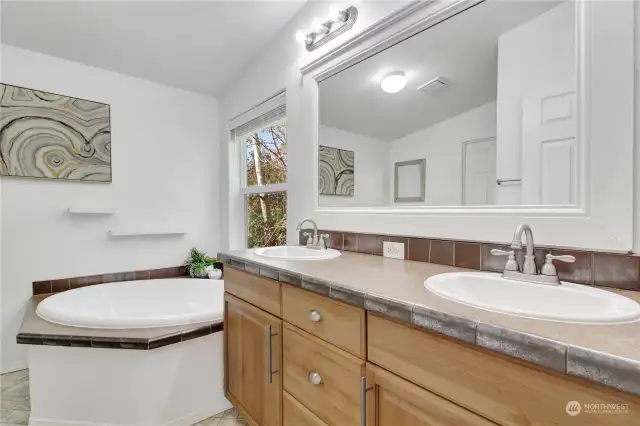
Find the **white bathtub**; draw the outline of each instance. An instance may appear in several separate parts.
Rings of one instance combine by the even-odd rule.
[[[223,318],[223,282],[219,280],[175,278],[151,280],[118,282],[80,288],[60,293],[47,298],[38,305],[36,312],[40,317],[50,322],[74,327],[117,329],[146,328],[174,326],[219,320]]]
[[[101,348],[27,345],[30,374],[31,413],[29,426],[137,426],[141,425],[186,426],[199,422],[231,407],[224,396],[223,383],[223,332],[208,335],[150,350],[107,349]],[[37,314],[45,320],[74,327],[102,328],[101,335],[118,336],[119,330],[181,325],[215,321],[223,316],[223,282],[218,280],[200,280],[181,278],[103,284],[71,290],[46,298],[36,309]]]

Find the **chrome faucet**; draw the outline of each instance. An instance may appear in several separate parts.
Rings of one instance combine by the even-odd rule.
[[[326,240],[330,237],[326,234],[318,235],[318,229],[317,225],[315,221],[309,218],[307,218],[299,222],[296,229],[299,233],[302,229],[302,225],[308,222],[313,226],[313,234],[307,232],[303,233],[303,236],[307,237],[306,247],[312,249],[327,249],[327,244]]]
[[[515,229],[511,247],[513,249],[522,249],[522,234],[525,233],[527,245],[526,246],[526,252],[523,266],[522,273],[532,275],[537,275],[537,270],[535,262],[534,245],[533,234],[530,226],[526,224],[522,224]]]
[[[512,250],[508,251],[497,249],[491,249],[491,255],[508,256],[508,260],[503,271],[503,278],[511,280],[528,282],[532,283],[554,285],[560,285],[561,283],[557,275],[557,270],[553,264],[553,260],[559,260],[568,263],[575,262],[575,257],[570,255],[561,255],[555,256],[549,253],[545,256],[545,262],[542,267],[539,276],[535,262],[535,249],[532,230],[529,225],[523,224],[516,228],[511,246]],[[514,250],[522,249],[522,235],[524,231],[527,243],[523,266],[521,271],[515,255]]]

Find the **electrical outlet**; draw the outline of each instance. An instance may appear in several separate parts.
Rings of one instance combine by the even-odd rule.
[[[405,243],[389,242],[383,242],[383,256],[393,258],[405,260]]]

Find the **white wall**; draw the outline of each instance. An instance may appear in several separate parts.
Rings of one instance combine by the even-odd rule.
[[[463,142],[496,136],[496,102],[491,102],[394,141],[390,143],[389,170],[393,173],[395,162],[426,158],[426,164],[425,203],[410,203],[420,205],[449,206],[462,205],[462,146]],[[390,185],[392,195],[394,183],[391,178]]]
[[[309,118],[305,103],[308,87],[303,87],[300,72],[302,66],[321,56],[389,14],[407,4],[408,0],[359,1],[350,2],[308,2],[294,18],[285,26],[277,37],[231,86],[220,100],[220,140],[229,141],[227,124],[229,120],[282,90],[287,89],[287,120],[289,168],[288,173],[290,184],[288,191],[288,241],[297,243],[298,237],[295,228],[298,221],[312,214],[315,201],[317,184],[313,171],[313,140],[308,138]],[[352,29],[313,52],[307,52],[302,42],[296,40],[296,33],[310,30],[315,17],[330,17],[332,8],[345,8],[352,5],[358,6],[358,19]],[[223,206],[221,212],[222,228],[230,230],[222,238],[221,247],[244,248],[244,237],[237,231],[243,227],[243,214],[235,209],[227,178],[229,174],[229,142],[221,144],[220,189],[221,200],[231,200],[228,206]]]
[[[354,152],[354,197],[340,196],[320,196],[319,206],[374,206],[387,205],[389,198],[389,190],[388,183],[389,179],[388,168],[389,143],[387,142],[335,128],[322,125],[319,128],[319,139],[321,145],[347,150]]]
[[[2,177],[2,250],[3,254],[2,287],[2,372],[26,366],[23,348],[15,344],[15,336],[21,322],[23,309],[32,292],[31,282],[36,280],[180,265],[189,248],[195,246],[213,254],[219,249],[218,190],[217,186],[218,150],[217,100],[212,98],[8,46],[3,45],[2,78],[6,83],[108,103],[111,107],[113,183],[109,184],[86,183]],[[107,231],[114,227],[135,227],[156,225],[182,229],[188,233],[183,237],[150,237],[114,239],[107,236]],[[71,203],[106,203],[115,209],[115,216],[93,218],[70,216],[66,211]]]
[[[498,97],[497,176],[503,179],[523,177],[523,102],[527,97],[548,95],[554,91],[575,91],[576,86],[575,43],[575,27],[574,4],[567,2],[501,35],[499,39],[498,68]],[[522,185],[513,183],[499,186],[496,194],[497,204],[508,205],[530,204],[526,199],[522,200]]]

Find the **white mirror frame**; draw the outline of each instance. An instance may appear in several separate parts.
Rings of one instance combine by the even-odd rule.
[[[308,119],[306,131],[313,134],[315,183],[313,217],[323,229],[480,241],[509,241],[514,228],[525,221],[533,227],[537,244],[626,252],[633,248],[634,180],[634,2],[611,2],[575,0],[576,20],[578,134],[583,146],[577,161],[580,185],[575,206],[553,206],[411,207],[320,207],[317,188],[319,131],[319,82],[482,1],[478,0],[434,0],[414,2],[302,68],[303,102]]]

